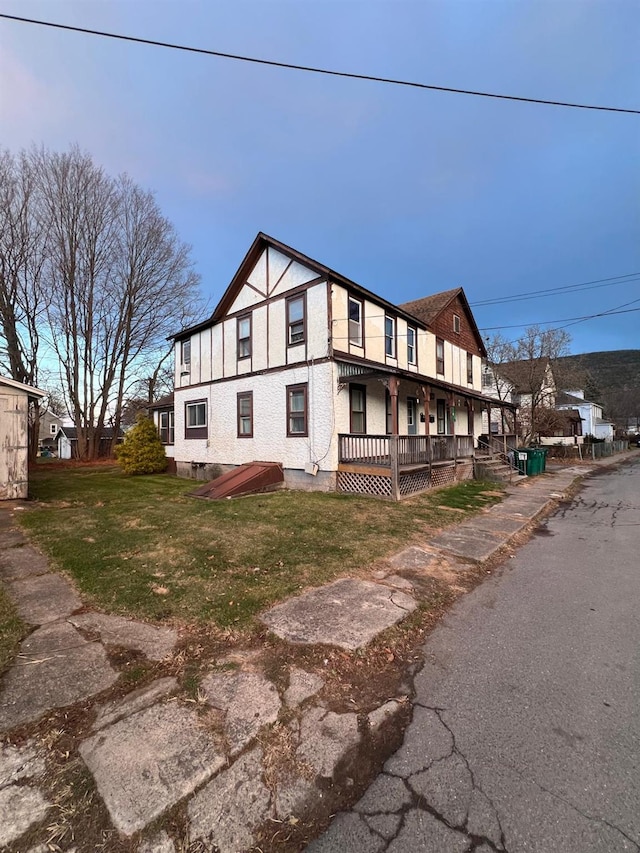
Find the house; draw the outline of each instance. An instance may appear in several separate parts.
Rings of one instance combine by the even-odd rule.
[[[56,436],[63,423],[63,419],[55,414],[51,411],[40,412],[39,420],[38,441],[38,447],[40,452],[57,453]]]
[[[582,423],[582,434],[586,436],[590,435],[596,439],[610,442],[614,440],[615,427],[613,423],[603,418],[603,408],[599,404],[585,400],[584,390],[563,391],[559,394],[556,403],[556,408],[561,411],[574,409],[579,412]]]
[[[25,499],[28,495],[29,408],[30,401],[38,401],[46,397],[46,392],[0,375],[0,500]]]
[[[556,409],[548,410],[547,423],[539,429],[539,439],[541,445],[574,445],[583,444],[584,440],[582,428],[582,418],[578,409],[567,408],[562,410]]]
[[[396,498],[473,475],[474,447],[482,428],[482,410],[488,405],[511,408],[509,403],[495,403],[481,393],[481,365],[486,352],[462,287],[396,306],[297,250],[259,233],[210,318],[175,335],[175,368],[173,449],[177,474],[205,479],[251,461],[278,462],[283,468],[285,485],[294,488],[348,491]]]
[[[76,427],[61,426],[56,434],[55,439],[59,459],[74,459],[79,458],[78,447],[78,431]],[[107,457],[111,455],[114,433],[113,428],[104,427],[100,439],[98,456],[103,457]],[[120,429],[116,443],[121,443],[124,439],[124,432]]]
[[[174,398],[174,394],[171,393],[148,405],[147,409],[157,429],[168,460],[168,473],[176,473],[175,454]]]
[[[515,420],[508,421],[505,409],[491,410],[484,419],[483,426],[491,435],[500,435],[507,431],[518,433],[521,440],[530,440],[538,437],[537,421],[540,412],[554,408],[557,390],[552,368],[548,358],[533,358],[506,362],[492,365],[484,364],[482,374],[482,389],[486,395],[503,402],[507,401],[515,405]]]

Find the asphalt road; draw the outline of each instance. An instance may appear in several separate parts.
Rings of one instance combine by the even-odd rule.
[[[417,677],[414,715],[403,744],[351,813],[338,815],[325,834],[307,848],[308,853],[447,853],[503,851],[510,853],[611,853],[640,850],[640,463],[603,471],[588,479],[575,501],[561,507],[495,578],[461,600],[430,638],[425,647],[427,664]]]

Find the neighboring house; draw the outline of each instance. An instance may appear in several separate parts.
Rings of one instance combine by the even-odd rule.
[[[159,399],[147,407],[150,415],[158,431],[161,441],[164,446],[166,455],[169,461],[168,470],[171,473],[175,473],[176,469],[175,460],[175,437],[174,414],[174,394],[172,393]]]
[[[286,486],[299,488],[352,491],[395,497],[420,491],[429,486],[471,476],[475,441],[481,430],[483,408],[491,403],[481,391],[481,364],[486,351],[462,287],[397,306],[297,251],[261,233],[256,238],[210,319],[175,335],[174,454],[178,474],[210,478],[217,472],[257,460],[282,464]]]
[[[598,404],[584,399],[584,390],[572,390],[559,393],[556,403],[556,408],[561,411],[573,409],[579,411],[582,422],[582,435],[590,435],[599,440],[613,441],[615,428],[613,423],[603,418],[603,408]]]
[[[540,445],[575,445],[584,443],[582,424],[582,418],[578,409],[567,408],[562,410],[554,409],[550,414],[546,426],[540,429]]]
[[[0,499],[6,500],[27,498],[28,494],[29,407],[29,402],[44,399],[46,392],[5,377],[0,376]]]
[[[75,427],[61,426],[58,431],[55,438],[57,448],[57,452],[60,459],[75,459],[79,457],[78,450],[78,432]],[[100,440],[98,455],[100,457],[107,457],[111,455],[111,451],[114,433],[113,428],[104,428]],[[124,441],[124,432],[120,429],[116,444]]]
[[[506,431],[518,433],[521,438],[538,438],[534,417],[533,429],[536,435],[531,437],[532,425],[532,412],[554,408],[557,391],[550,360],[543,358],[505,362],[499,365],[483,365],[482,384],[483,393],[497,400],[511,402],[516,408],[516,420],[506,418],[503,410],[491,410],[489,418],[485,417],[483,426],[493,434],[501,434]]]
[[[57,453],[56,436],[63,423],[63,419],[50,411],[40,412],[39,420],[38,447],[40,451],[46,450]]]

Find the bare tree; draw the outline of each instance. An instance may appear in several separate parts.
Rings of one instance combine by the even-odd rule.
[[[539,416],[543,409],[554,407],[557,390],[557,385],[554,375],[554,367],[560,358],[567,354],[571,338],[564,329],[543,329],[538,326],[527,327],[521,339],[506,342],[500,335],[490,341],[488,349],[490,366],[505,395],[508,389],[514,389],[520,400],[518,416],[523,440],[528,441],[537,438]]]
[[[58,361],[65,405],[78,431],[79,457],[89,460],[97,456],[105,423],[112,423],[117,434],[125,391],[138,378],[152,376],[156,385],[169,352],[166,336],[195,321],[203,306],[188,246],[180,241],[171,223],[163,217],[154,196],[123,175],[115,179],[107,175],[87,154],[74,147],[62,154],[35,148],[16,159],[7,154],[0,159],[0,275],[0,360],[6,361],[14,378],[30,382],[37,378],[38,342],[43,334]]]
[[[15,159],[8,151],[0,152],[0,368],[16,381],[38,386],[41,322],[45,313],[47,292],[42,283],[42,274],[46,250],[46,227],[39,215],[38,190],[36,177],[29,158],[23,153]],[[37,452],[40,404],[35,400],[31,405],[30,457],[34,458]]]

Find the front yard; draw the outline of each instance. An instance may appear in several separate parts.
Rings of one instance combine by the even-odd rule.
[[[254,614],[308,586],[319,586],[341,575],[361,574],[373,563],[501,499],[497,485],[472,481],[422,495],[399,504],[343,495],[285,491],[214,502],[187,497],[196,483],[168,476],[125,477],[117,468],[58,468],[51,464],[32,472],[31,491],[35,500],[19,521],[56,566],[67,572],[90,603],[108,612],[153,619],[214,624],[220,626],[249,627]]]

